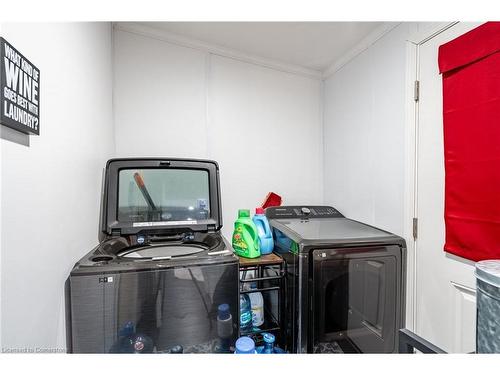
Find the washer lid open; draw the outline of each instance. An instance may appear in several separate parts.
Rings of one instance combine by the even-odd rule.
[[[104,192],[102,200],[102,208],[101,229],[104,234],[118,236],[142,233],[173,233],[218,231],[222,226],[222,218],[218,166],[215,161],[205,160],[179,159],[129,158],[131,159],[112,159],[107,162],[105,173]]]

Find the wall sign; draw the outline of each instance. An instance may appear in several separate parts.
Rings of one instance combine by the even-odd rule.
[[[27,134],[34,134],[39,135],[40,83],[40,70],[35,66],[10,44],[4,39],[0,37],[0,65],[1,69],[0,76],[0,87],[1,91],[0,102],[0,124],[4,125]]]

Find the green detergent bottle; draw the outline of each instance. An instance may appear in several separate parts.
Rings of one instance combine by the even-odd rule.
[[[256,258],[260,256],[259,239],[257,229],[254,223],[250,217],[250,210],[246,209],[240,209],[238,212],[238,218],[235,223],[235,227],[232,239],[232,245],[235,252],[238,256],[249,258]]]

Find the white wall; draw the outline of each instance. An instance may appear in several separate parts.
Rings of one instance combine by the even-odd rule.
[[[149,156],[210,158],[219,162],[221,183],[224,225],[224,234],[229,237],[239,208],[253,208],[259,205],[270,190],[283,196],[285,204],[322,203],[322,166],[321,84],[319,80],[247,63],[120,30],[114,30],[115,87],[114,104],[116,149],[118,156]]]
[[[207,156],[206,101],[206,56],[203,52],[170,44],[157,40],[122,31],[114,31],[114,104],[116,151],[118,157],[149,156],[162,156],[199,158]]]
[[[412,27],[411,23],[402,23],[325,80],[324,101],[325,203],[336,207],[347,216],[393,232],[400,235],[404,235],[405,151],[405,116],[407,51],[406,41]]]
[[[111,26],[107,23],[54,24],[2,24],[2,35],[33,62],[41,71],[41,136],[31,136],[27,147],[28,137],[17,138],[2,127],[1,152],[1,270],[2,348],[65,348],[64,301],[63,295],[64,283],[74,263],[97,243],[99,200],[102,168],[105,162],[115,152],[112,123],[112,85]]]

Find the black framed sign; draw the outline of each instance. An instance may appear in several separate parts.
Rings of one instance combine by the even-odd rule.
[[[40,70],[3,38],[0,37],[0,65],[1,69],[0,76],[0,87],[1,91],[0,104],[0,124],[7,126],[23,133],[39,135],[40,127],[39,121],[40,103]]]

